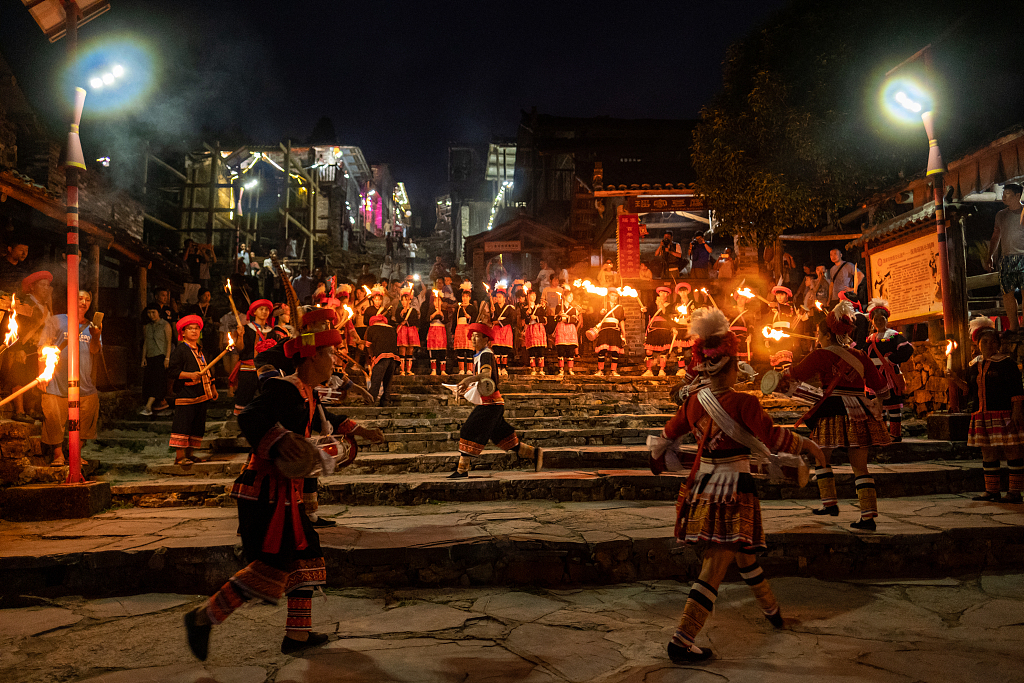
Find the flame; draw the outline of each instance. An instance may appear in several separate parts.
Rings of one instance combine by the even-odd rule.
[[[230,296],[232,292],[232,287],[230,281],[231,280],[228,280],[225,286],[225,290]]]
[[[354,312],[352,308],[347,305],[343,306],[343,307],[347,314],[350,318],[354,315]]]
[[[60,357],[60,350],[58,347],[50,346],[40,350],[45,359],[45,367],[38,379],[44,382],[50,382]]]
[[[681,304],[675,309],[682,315],[687,315],[688,313],[688,306],[685,304]]]
[[[363,284],[362,288],[366,293],[368,297],[373,295],[369,287]]]
[[[490,293],[490,289],[489,285],[485,282],[484,281],[483,285],[487,293]]]
[[[749,287],[744,287],[746,288],[738,289],[736,293],[740,296],[749,299],[755,298],[755,295]]]
[[[948,357],[950,356],[952,352],[958,348],[957,342],[953,340],[948,340],[945,351],[945,356]]]
[[[18,337],[18,327],[16,317],[17,301],[16,296],[12,295],[11,312],[9,319],[9,330],[4,339],[4,346],[6,347],[11,345],[17,341]]]
[[[496,284],[496,288],[508,289],[507,288],[508,284],[507,280],[501,280]]]
[[[431,290],[434,297],[439,297],[441,296],[441,292],[440,291],[436,289],[433,289]]]
[[[767,339],[771,339],[777,341],[791,336],[780,329],[773,329],[768,326],[764,326],[762,329],[762,335]]]
[[[235,343],[229,331],[227,334],[228,348],[233,348],[235,344]]]
[[[824,311],[823,304],[819,301],[815,301],[815,307],[820,311]]]
[[[524,290],[528,293],[531,290],[532,282],[526,281],[523,285]]]
[[[624,286],[619,294],[624,297],[639,297],[639,292],[631,287],[629,286]]]

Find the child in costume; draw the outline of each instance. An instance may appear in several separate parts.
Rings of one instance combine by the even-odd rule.
[[[559,378],[564,378],[567,370],[569,375],[574,375],[573,366],[575,357],[579,346],[578,329],[581,317],[580,310],[573,302],[574,296],[571,290],[566,288],[562,295],[556,315],[556,323],[554,333],[555,347],[559,360]]]
[[[452,335],[460,375],[466,374],[468,368],[472,367],[473,348],[469,336],[469,325],[477,321],[478,308],[472,301],[472,283],[467,280],[460,285],[460,296],[461,300],[457,307],[452,320],[454,327]]]
[[[547,318],[545,306],[537,303],[537,292],[530,288],[527,292],[527,302],[523,312],[523,321],[525,325],[524,334],[524,344],[528,351],[531,372],[533,376],[544,374],[545,353],[547,349],[547,335],[546,328]]]
[[[667,357],[673,345],[673,328],[670,311],[672,290],[667,287],[657,287],[656,292],[655,310],[648,323],[645,336],[645,360],[646,370],[642,376],[647,377],[652,377],[658,374],[653,368],[655,355],[660,356],[657,367],[662,375],[667,375],[666,370]],[[641,311],[647,314],[647,309],[641,303]]]
[[[501,377],[508,378],[508,358],[513,352],[513,332],[516,319],[515,307],[506,301],[507,290],[504,284],[500,282],[495,285],[494,294],[494,307],[491,327],[493,331],[493,350]]]
[[[617,289],[609,287],[605,307],[601,310],[597,336],[595,340],[595,349],[598,358],[597,369],[594,376],[603,377],[606,359],[610,364],[610,376],[619,377],[617,369],[619,357],[624,353],[625,323],[625,310],[619,302],[619,294]]]
[[[431,303],[431,311],[428,317],[427,348],[430,359],[431,375],[436,376],[440,366],[440,375],[446,375],[447,345],[447,329],[445,319],[445,313],[442,306],[443,302],[440,290],[435,288],[432,292]]]

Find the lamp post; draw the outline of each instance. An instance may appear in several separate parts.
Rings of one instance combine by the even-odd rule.
[[[69,437],[68,458],[69,469],[65,483],[72,484],[84,481],[81,472],[79,334],[78,296],[80,255],[79,242],[79,215],[78,194],[79,170],[85,170],[84,156],[81,147],[79,128],[86,92],[80,87],[75,91],[74,112],[70,127],[65,168],[66,177],[67,275],[68,428]],[[109,4],[101,0],[22,0],[30,13],[52,43],[66,35],[68,62],[73,64],[76,56],[78,27],[109,10]]]
[[[891,97],[895,103],[894,108],[900,108],[911,116],[919,116],[925,130],[929,147],[926,175],[932,182],[938,252],[938,266],[943,314],[943,329],[945,339],[959,339],[964,335],[957,333],[959,317],[964,317],[966,312],[958,299],[954,299],[954,283],[951,274],[944,207],[944,174],[946,170],[939,147],[935,130],[933,99],[909,81],[896,81],[887,86]],[[950,382],[947,386],[947,397],[948,413],[960,412],[960,391]],[[958,377],[962,377],[963,366],[962,353],[953,353],[952,358],[952,371]],[[957,285],[962,284],[962,274],[958,270]],[[927,60],[927,48],[917,54],[923,54]]]

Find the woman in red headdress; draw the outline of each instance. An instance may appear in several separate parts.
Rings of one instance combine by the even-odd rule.
[[[854,476],[860,511],[860,520],[851,524],[851,528],[874,531],[876,527],[877,503],[874,478],[870,476],[867,466],[870,446],[889,444],[890,437],[881,419],[879,401],[867,399],[866,388],[883,401],[889,393],[887,381],[864,352],[850,347],[850,333],[855,330],[854,309],[848,301],[840,301],[819,324],[817,330],[817,348],[787,371],[794,380],[807,382],[818,376],[824,389],[824,396],[796,423],[805,422],[811,429],[811,438],[820,445],[824,455],[817,465],[816,476],[823,507],[812,512],[818,515],[838,516],[839,512],[834,475],[829,463],[831,453],[834,448],[846,448]]]
[[[667,648],[672,661],[683,664],[710,659],[712,651],[695,646],[695,640],[717,599],[719,586],[734,561],[768,621],[777,628],[784,626],[779,605],[755,557],[767,548],[756,485],[750,469],[751,456],[775,453],[810,454],[819,459],[821,452],[814,442],[775,424],[754,396],[733,389],[739,377],[738,359],[739,342],[726,317],[719,309],[707,309],[694,314],[690,330],[695,338],[692,358],[693,368],[711,382],[709,386],[691,394],[664,428],[660,444],[666,445],[691,432],[699,441],[697,456],[687,482],[681,486],[677,502],[676,539],[685,544],[704,543],[702,569],[689,593],[679,624]],[[669,468],[665,446],[652,447],[652,471],[659,473]],[[801,483],[806,483],[807,466],[799,465]]]
[[[247,566],[233,575],[206,603],[184,615],[189,648],[200,661],[207,658],[211,627],[222,623],[234,611],[248,600],[260,600],[276,604],[284,594],[288,605],[285,636],[281,646],[282,653],[289,654],[327,643],[328,636],[312,632],[311,608],[313,588],[326,583],[326,569],[318,535],[306,513],[305,477],[349,463],[355,456],[353,437],[359,436],[378,443],[383,441],[381,430],[360,428],[353,420],[324,411],[315,388],[330,378],[334,368],[333,348],[342,340],[338,330],[305,333],[285,343],[285,353],[295,361],[296,371],[293,375],[268,379],[261,392],[239,416],[239,428],[253,449],[244,469],[234,483],[230,495],[237,500],[238,529]],[[320,450],[309,439],[329,434],[343,437],[337,447]]]
[[[276,340],[270,337],[271,328],[268,323],[274,304],[268,299],[260,299],[252,302],[247,312],[247,323],[242,330],[241,339],[236,341],[236,348],[240,358],[228,382],[236,384],[234,414],[239,415],[256,394],[259,385],[254,359],[256,355],[276,345]]]
[[[668,355],[674,343],[673,326],[671,319],[671,298],[672,290],[667,287],[657,287],[656,292],[655,311],[651,317],[647,326],[644,345],[646,370],[642,376],[651,378],[659,373],[654,369],[654,359],[656,355],[660,357],[658,361],[658,369],[662,375],[666,375],[666,366]],[[641,303],[641,310],[646,314],[647,310]]]
[[[175,399],[170,446],[176,450],[175,465],[191,465],[194,461],[192,456],[194,448],[200,448],[205,432],[208,402],[217,400],[218,394],[213,382],[212,372],[207,370],[207,362],[199,342],[204,321],[198,315],[189,315],[180,319],[176,325],[179,343],[171,353],[167,368],[168,378],[172,380]]]

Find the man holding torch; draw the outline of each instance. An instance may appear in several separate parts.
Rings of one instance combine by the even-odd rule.
[[[43,369],[43,347],[54,346],[60,348],[60,360],[56,371],[44,388],[42,398],[43,423],[41,442],[44,456],[52,456],[52,466],[63,467],[66,463],[62,448],[68,417],[68,399],[67,346],[71,341],[68,334],[68,317],[65,313],[51,316],[45,324],[39,338],[39,370]],[[90,323],[86,317],[92,302],[92,294],[85,289],[78,292],[80,399],[80,437],[82,441],[96,438],[99,407],[99,396],[93,380],[92,367],[93,357],[101,351],[102,314],[97,313],[94,322]]]

